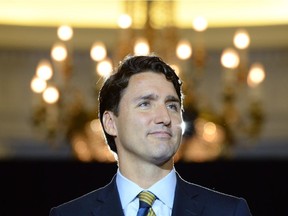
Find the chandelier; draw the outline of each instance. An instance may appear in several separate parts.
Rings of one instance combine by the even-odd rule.
[[[126,1],[124,11],[118,21],[119,29],[117,37],[119,46],[112,54],[108,54],[106,45],[101,41],[96,41],[92,44],[90,52],[91,60],[95,62],[95,75],[99,81],[110,75],[115,65],[128,54],[145,55],[152,52],[157,54],[172,66],[184,82],[183,90],[185,95],[184,111],[184,119],[186,127],[184,134],[183,142],[179,151],[175,157],[176,160],[191,161],[206,161],[229,156],[229,150],[232,145],[237,144],[238,137],[243,135],[250,140],[254,140],[260,135],[264,120],[264,112],[261,104],[260,89],[265,76],[264,66],[260,63],[249,64],[248,49],[250,42],[249,34],[244,28],[236,31],[233,39],[234,47],[224,48],[219,60],[222,65],[222,80],[221,107],[220,111],[201,104],[201,98],[198,88],[204,73],[210,73],[205,68],[207,53],[201,40],[192,46],[190,38],[182,38],[174,22],[174,15],[175,1]],[[58,28],[58,42],[54,44],[51,50],[51,59],[45,59],[40,61],[31,82],[31,88],[37,97],[33,113],[33,123],[41,132],[45,132],[48,139],[55,148],[64,141],[70,145],[76,157],[83,161],[92,161],[111,162],[115,161],[115,156],[105,143],[100,122],[97,116],[97,101],[94,109],[88,109],[83,100],[83,96],[79,90],[74,87],[71,78],[73,74],[73,66],[72,51],[70,47],[73,36],[73,28],[64,24]],[[193,20],[192,24],[195,34],[201,35],[208,27],[208,21],[203,17],[198,17]],[[249,97],[245,103],[248,109],[238,108],[239,95],[244,91],[248,91]],[[100,81],[93,87],[95,91],[95,102],[101,83]]]

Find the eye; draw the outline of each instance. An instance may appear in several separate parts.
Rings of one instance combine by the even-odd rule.
[[[138,107],[145,108],[149,107],[150,106],[150,102],[148,101],[143,101],[139,103],[138,106]]]
[[[180,109],[179,104],[175,102],[170,102],[172,103],[168,103],[167,106],[168,108],[174,111],[178,111]]]

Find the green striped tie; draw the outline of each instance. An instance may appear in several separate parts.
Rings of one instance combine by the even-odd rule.
[[[151,206],[152,206],[156,198],[154,194],[148,191],[143,191],[138,195],[139,201],[139,209],[137,215],[138,216],[156,216],[156,215],[153,210]]]

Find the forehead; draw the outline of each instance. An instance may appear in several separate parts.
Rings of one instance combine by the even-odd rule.
[[[174,96],[178,97],[176,91],[172,82],[166,79],[165,75],[161,73],[151,72],[144,72],[133,75],[130,79],[129,83],[123,95],[127,94],[131,95],[140,94],[146,92],[156,93],[161,94],[176,95]]]

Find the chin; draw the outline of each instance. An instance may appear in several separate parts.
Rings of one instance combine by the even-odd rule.
[[[160,165],[164,164],[170,160],[173,160],[173,158],[175,154],[174,150],[173,152],[169,151],[165,151],[163,152],[156,152],[158,153],[154,152],[154,154],[152,156],[155,162],[159,165]]]
[[[167,157],[159,158],[155,160],[155,164],[158,166],[165,167],[165,166],[169,166],[169,167],[174,164],[173,161],[173,156],[171,157]]]

